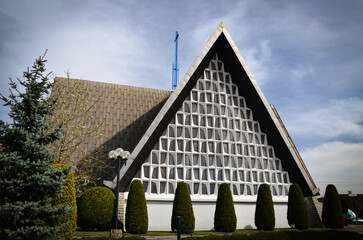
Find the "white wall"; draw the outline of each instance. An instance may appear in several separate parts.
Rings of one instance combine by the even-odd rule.
[[[148,200],[147,202],[149,221],[149,231],[171,231],[171,220],[173,201],[168,201]],[[195,230],[212,230],[214,227],[214,222],[215,202],[209,202],[193,201],[193,207],[195,218]],[[235,208],[237,219],[237,229],[247,229],[256,228],[254,222],[255,202],[235,202]],[[285,228],[289,227],[287,220],[287,202],[280,202],[278,203],[274,202],[276,224],[276,228]]]

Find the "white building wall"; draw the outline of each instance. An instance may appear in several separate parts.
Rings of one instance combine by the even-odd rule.
[[[157,200],[147,201],[149,221],[149,231],[171,231],[171,220],[173,204],[173,201]],[[214,230],[214,225],[215,201],[214,202],[193,201],[193,209],[195,217],[195,231]],[[236,202],[234,203],[237,220],[237,229],[255,229],[254,221],[255,207],[255,202]],[[274,202],[276,228],[289,228],[287,220],[287,202]]]

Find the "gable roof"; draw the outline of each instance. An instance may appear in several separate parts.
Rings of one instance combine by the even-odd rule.
[[[85,151],[87,156],[95,153],[96,149],[101,148],[101,152],[97,153],[101,156],[107,155],[109,151],[113,150],[121,146],[127,150],[132,151],[143,135],[156,115],[159,111],[166,100],[171,95],[170,91],[131,86],[83,80],[67,78],[56,77],[52,92],[52,96],[59,91],[63,91],[68,94],[61,94],[60,97],[66,97],[78,88],[78,92],[89,94],[93,98],[98,100],[92,108],[92,116],[99,119],[105,118],[104,127],[104,131],[99,129],[104,135],[97,134],[102,137],[96,139],[91,137],[81,146]],[[72,157],[76,161],[82,157],[83,153],[77,151]],[[113,168],[108,174],[115,174]],[[109,178],[106,173],[102,178]]]
[[[205,45],[175,90],[168,99],[154,119],[141,139],[131,154],[131,163],[121,169],[121,176],[120,185],[121,191],[125,191],[162,133],[188,95],[207,65],[215,54],[218,54],[219,59],[223,61],[226,71],[230,73],[233,81],[238,87],[241,94],[248,102],[254,114],[254,118],[260,123],[261,130],[266,133],[269,142],[275,149],[276,154],[282,160],[282,164],[285,170],[289,172],[291,182],[299,183],[306,197],[317,194],[319,190],[314,183],[301,158],[299,158],[297,151],[288,137],[287,132],[276,114],[268,103],[260,88],[256,82],[223,23],[220,24]]]

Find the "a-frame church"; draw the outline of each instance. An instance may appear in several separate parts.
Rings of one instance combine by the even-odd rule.
[[[170,226],[173,201],[177,183],[181,181],[186,182],[189,188],[194,209],[196,230],[213,230],[215,205],[220,184],[229,183],[232,192],[237,218],[237,229],[254,228],[254,214],[258,188],[261,183],[269,183],[273,197],[276,220],[276,227],[288,227],[287,218],[287,210],[288,190],[291,183],[298,183],[302,188],[309,210],[311,223],[319,220],[315,196],[320,192],[315,184],[274,107],[268,103],[224,25],[220,23],[177,87],[173,92],[168,91],[71,79],[74,83],[81,82],[94,96],[103,96],[103,100],[96,105],[95,116],[101,116],[108,112],[106,122],[107,134],[96,142],[91,139],[83,147],[90,153],[102,144],[104,153],[121,147],[131,152],[131,157],[120,173],[121,202],[124,210],[128,188],[133,179],[140,179],[144,186],[148,206],[149,230],[160,231],[170,231]],[[111,177],[103,176],[103,183],[108,187],[116,184],[116,173]],[[66,81],[56,77],[55,81]]]

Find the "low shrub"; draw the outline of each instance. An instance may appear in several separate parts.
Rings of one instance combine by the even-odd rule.
[[[178,225],[177,218],[180,215],[185,223],[182,227],[181,229],[182,233],[186,233],[193,232],[194,230],[195,224],[195,220],[192,203],[190,196],[190,193],[187,184],[184,182],[179,182],[177,186],[176,192],[174,197],[172,214],[171,229],[174,232],[178,231],[177,230]]]
[[[261,184],[258,191],[255,214],[255,223],[256,227],[260,230],[273,230],[275,226],[275,219],[273,203],[272,199],[271,192],[269,185],[265,184]]]
[[[61,205],[67,206],[73,209],[73,211],[67,215],[62,218],[59,225],[63,225],[64,223],[68,223],[68,226],[62,231],[62,235],[64,235],[64,239],[68,240],[72,240],[76,229],[77,223],[77,214],[76,195],[74,175],[72,171],[68,176],[63,186],[63,191],[62,195],[54,199],[53,204],[56,205],[62,204]],[[54,167],[60,169],[64,168],[68,168],[68,166],[64,164],[55,164]]]
[[[131,185],[130,190],[128,195],[126,211],[126,231],[133,234],[145,234],[148,229],[148,217],[146,201],[144,190],[143,186],[140,180],[134,180]]]
[[[86,229],[94,229],[105,230],[110,229],[111,222],[113,218],[115,207],[116,198],[114,194],[110,189],[103,187],[93,187],[86,190],[82,195],[79,200],[78,204],[78,224],[81,228]]]
[[[216,231],[227,232],[232,232],[236,230],[236,217],[233,199],[229,185],[227,183],[223,183],[219,188],[218,193],[215,212],[214,221],[214,226]]]
[[[323,205],[322,220],[325,227],[330,228],[343,228],[344,226],[344,218],[342,209],[342,205],[341,205],[338,193],[334,185],[330,184],[326,187],[326,188]]]
[[[304,200],[303,194],[301,189],[299,185],[297,184],[292,184],[289,189],[288,202],[288,208],[287,215],[288,223],[291,227],[296,228],[300,230],[307,229],[308,227],[308,214]]]
[[[347,214],[348,210],[349,209],[353,210],[355,212],[354,206],[350,198],[351,197],[345,196],[339,196],[340,201],[341,203],[343,214]]]

